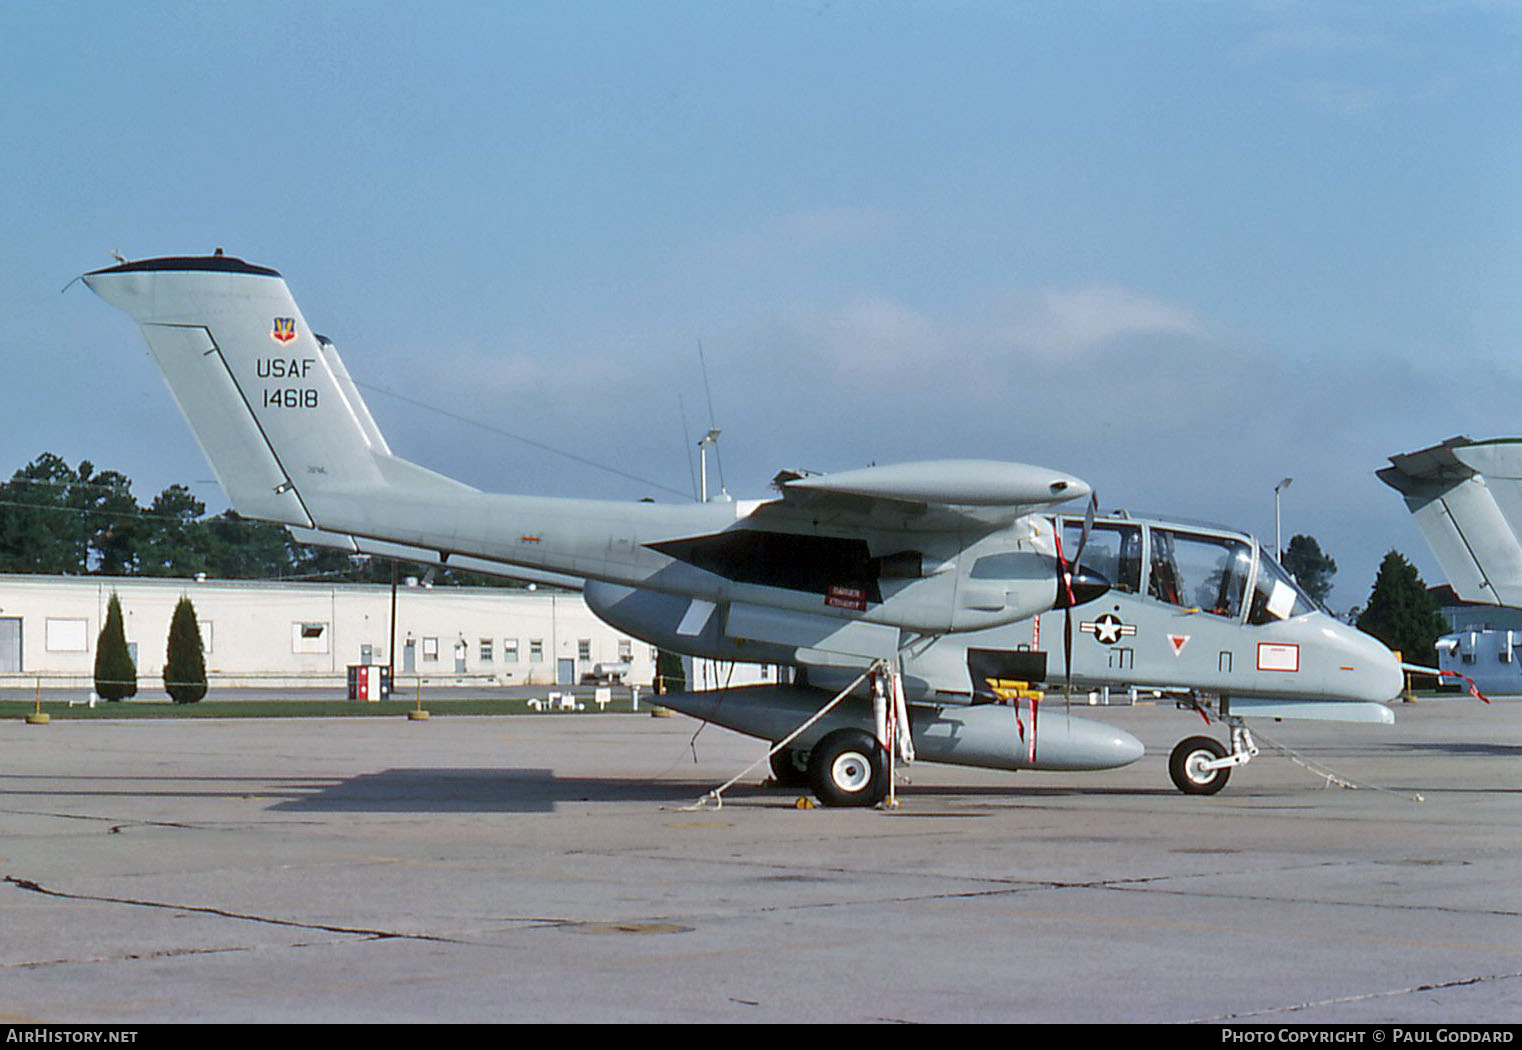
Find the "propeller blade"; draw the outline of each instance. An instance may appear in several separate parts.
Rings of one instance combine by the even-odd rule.
[[[1065,609],[1064,620],[1064,642],[1065,712],[1070,711],[1072,671],[1072,607],[1077,604],[1074,588],[1074,566],[1070,566],[1063,554],[1061,528],[1055,530],[1058,577],[1058,602]]]
[[[1082,556],[1091,535],[1098,508],[1097,493],[1091,493],[1090,498],[1087,506],[1078,548],[1072,560],[1075,566],[1081,564]]]
[[[1064,656],[1065,678],[1064,688],[1065,702],[1065,713],[1070,712],[1072,673],[1072,651],[1073,641],[1072,618],[1072,605],[1065,610],[1064,639]]]
[[[1109,589],[1110,583],[1102,575],[1083,569],[1081,559],[1091,534],[1098,508],[1097,494],[1092,492],[1087,507],[1077,550],[1070,562],[1064,556],[1061,539],[1061,529],[1056,529],[1056,546],[1059,581],[1058,604],[1065,609],[1064,628],[1064,684],[1065,710],[1070,712],[1072,677],[1072,657],[1073,637],[1072,610],[1074,606],[1098,598]]]

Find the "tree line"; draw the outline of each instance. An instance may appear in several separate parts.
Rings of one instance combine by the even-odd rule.
[[[284,527],[245,519],[232,510],[208,517],[205,504],[183,484],[170,485],[144,506],[133,496],[131,479],[121,472],[99,469],[87,459],[74,466],[55,453],[43,453],[0,485],[0,573],[168,577],[190,578],[200,574],[219,579],[290,579],[339,578],[354,582],[389,582],[393,565],[386,559],[358,558],[332,548],[310,547],[295,542]],[[434,574],[442,583],[504,586],[506,581],[474,573],[439,568]],[[429,567],[404,563],[397,568],[405,575],[422,575]]]

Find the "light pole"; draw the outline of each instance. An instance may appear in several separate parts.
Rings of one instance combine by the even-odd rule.
[[[701,480],[701,501],[705,503],[709,501],[708,490],[708,450],[715,447],[720,433],[719,428],[713,428],[699,441]]]
[[[1274,488],[1275,504],[1275,558],[1282,563],[1282,545],[1280,517],[1280,495],[1282,491],[1288,488],[1293,481],[1293,477],[1286,477]]]

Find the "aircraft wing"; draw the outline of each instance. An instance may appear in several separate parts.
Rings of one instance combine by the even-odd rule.
[[[1377,472],[1377,477],[1400,492],[1453,589],[1461,600],[1485,604],[1522,605],[1522,482],[1522,439],[1474,442],[1465,437],[1454,437],[1436,446],[1390,457],[1392,465]]]
[[[955,531],[971,527],[983,531],[1007,524],[1024,515],[1090,495],[1090,486],[1075,477],[1047,468],[1018,463],[982,460],[937,460],[875,466],[827,474],[793,471],[781,471],[772,483],[782,494],[781,506],[774,503],[760,509],[759,513],[795,515],[838,524],[875,524],[929,531]]]

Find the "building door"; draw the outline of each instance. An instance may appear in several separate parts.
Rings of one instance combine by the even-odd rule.
[[[411,639],[407,639],[404,644],[403,663],[403,672],[410,674],[415,673],[416,647],[415,641]]]
[[[13,673],[22,671],[21,618],[0,618],[0,672]]]
[[[575,660],[560,657],[557,661],[557,685],[566,686],[575,685]]]
[[[466,674],[466,646],[464,642],[458,642],[454,648],[455,674]]]

